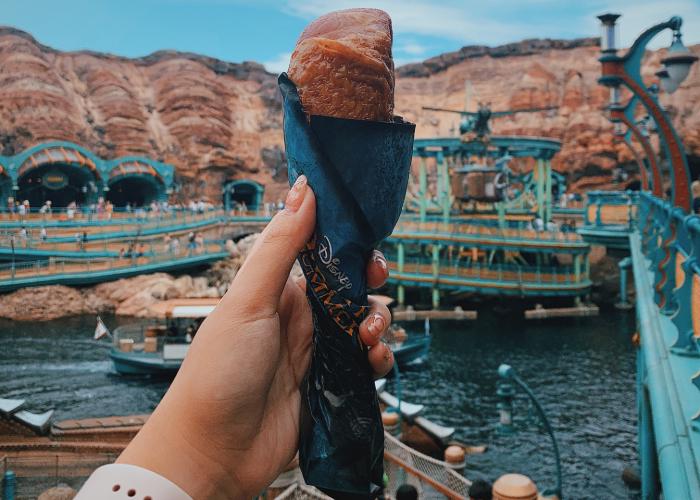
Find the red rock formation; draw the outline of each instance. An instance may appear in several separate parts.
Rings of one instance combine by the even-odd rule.
[[[228,179],[250,177],[267,185],[266,198],[275,202],[286,190],[286,170],[282,148],[282,116],[275,76],[253,61],[236,64],[194,54],[163,51],[136,60],[90,52],[59,52],[36,42],[29,34],[10,28],[0,28],[0,154],[11,155],[41,141],[61,139],[81,143],[107,158],[128,154],[143,154],[175,165],[184,197],[204,194],[219,202],[221,184]],[[600,68],[597,39],[573,40],[528,40],[495,48],[469,47],[397,69],[396,112],[417,124],[417,137],[448,135],[459,120],[457,115],[422,111],[422,105],[464,109],[466,80],[472,81],[472,110],[478,101],[491,102],[494,110],[528,107],[559,106],[556,111],[514,115],[491,122],[495,133],[549,136],[563,140],[563,147],[553,164],[558,171],[567,172],[575,190],[607,186],[611,181],[610,171],[619,162],[625,163],[632,173],[636,167],[624,145],[613,143],[612,127],[601,112],[607,101],[607,90],[597,84]],[[662,97],[690,152],[700,161],[700,67],[697,63],[685,83],[674,95]],[[649,53],[643,74],[650,84],[663,52]],[[700,45],[691,49],[700,55]]]

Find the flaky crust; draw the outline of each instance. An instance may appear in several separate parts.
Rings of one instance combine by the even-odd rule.
[[[301,35],[291,58],[288,74],[297,87],[304,108],[307,114],[376,121],[391,121],[394,107],[394,68],[391,50],[392,42],[392,31],[391,20],[387,13],[377,9],[349,9],[330,13],[320,17],[307,26]]]

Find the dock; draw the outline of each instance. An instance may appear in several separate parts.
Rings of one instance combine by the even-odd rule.
[[[525,319],[543,319],[569,317],[578,317],[599,316],[599,307],[594,304],[583,304],[572,307],[550,308],[545,308],[538,304],[535,309],[527,310],[524,312]]]
[[[408,321],[429,319],[434,320],[476,320],[478,315],[477,311],[473,310],[463,310],[460,306],[456,307],[452,310],[440,310],[436,309],[424,310],[415,310],[411,305],[406,308],[392,311],[392,316],[393,320],[402,321]]]

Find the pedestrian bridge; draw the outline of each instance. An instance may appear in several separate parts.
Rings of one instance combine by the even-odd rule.
[[[640,469],[644,488],[653,493],[649,498],[656,498],[663,483],[664,496],[676,498],[696,498],[700,488],[700,395],[700,217],[686,214],[665,201],[643,191],[639,196],[639,211],[636,222],[630,230],[629,241],[636,291],[636,308],[639,338],[637,344]]]
[[[222,244],[210,244],[195,252],[184,251],[178,254],[165,253],[121,258],[117,256],[105,257],[90,257],[78,259],[53,259],[39,261],[4,264],[0,266],[0,291],[4,292],[26,287],[50,285],[88,285],[125,278],[137,275],[158,272],[171,272],[206,265],[225,258],[229,255]]]
[[[566,267],[495,265],[490,266],[477,264],[473,265],[462,263],[456,264],[441,260],[436,265],[428,259],[412,259],[405,262],[400,267],[398,261],[390,257],[389,264],[390,272],[389,283],[404,286],[426,287],[459,293],[475,293],[485,295],[502,295],[522,297],[576,297],[584,295],[591,288],[591,282],[587,275],[575,271],[572,266]]]

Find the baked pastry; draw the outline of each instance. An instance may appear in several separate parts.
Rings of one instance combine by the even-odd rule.
[[[320,115],[351,119],[381,121],[388,122],[392,120],[394,105],[394,68],[391,49],[393,38],[391,20],[388,14],[378,9],[357,8],[332,12],[320,17],[307,26],[299,38],[291,58],[288,75],[297,88],[303,108],[308,115]]]

